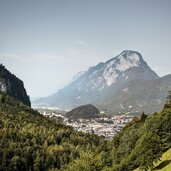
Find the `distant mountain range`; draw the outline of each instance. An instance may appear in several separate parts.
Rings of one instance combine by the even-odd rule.
[[[23,81],[22,81],[9,71],[1,64],[0,65],[0,94],[4,93],[22,102],[24,102],[22,103],[28,106],[31,106],[31,104],[29,96],[28,96],[26,91],[24,87]]]
[[[126,50],[121,53],[115,57],[105,62],[106,63],[101,62],[95,66],[91,67],[85,72],[80,72],[74,79],[71,83],[64,88],[60,90],[56,93],[48,97],[39,99],[33,102],[34,104],[46,106],[54,106],[58,107],[62,109],[70,109],[79,106],[79,105],[90,104],[96,105],[100,110],[105,110],[117,113],[128,112],[135,113],[139,113],[143,111],[147,113],[151,113],[162,109],[166,99],[167,93],[171,88],[171,74],[160,78],[148,65],[144,60],[141,54],[138,52],[130,50]]]

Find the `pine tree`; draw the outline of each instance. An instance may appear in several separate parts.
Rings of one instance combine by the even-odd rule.
[[[164,107],[165,108],[169,108],[170,110],[171,106],[171,90],[167,92],[169,93],[168,94],[166,103]]]

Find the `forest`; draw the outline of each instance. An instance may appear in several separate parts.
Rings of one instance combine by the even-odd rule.
[[[58,170],[65,171],[130,171],[139,168],[146,170],[153,167],[154,161],[158,161],[164,152],[171,148],[171,110],[170,105],[165,105],[163,110],[159,113],[155,113],[147,117],[143,112],[140,118],[136,117],[130,123],[126,125],[120,133],[114,137],[112,141],[105,140],[104,137],[99,137],[93,134],[88,134],[75,131],[72,127],[65,126],[55,120],[51,120],[43,116],[36,111],[25,105],[21,102],[1,92],[0,97],[0,170],[5,171],[15,171],[19,170],[38,171],[56,171]]]

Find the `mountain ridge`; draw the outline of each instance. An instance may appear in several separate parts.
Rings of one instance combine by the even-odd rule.
[[[21,80],[9,71],[1,64],[0,65],[0,93],[4,93],[22,102],[26,105],[31,106],[31,104],[29,96],[27,94],[26,90],[25,90],[23,81]]]

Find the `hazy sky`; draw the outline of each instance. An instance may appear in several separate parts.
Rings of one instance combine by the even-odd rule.
[[[130,49],[139,51],[150,66],[156,72],[161,76],[171,73],[171,0],[0,0],[0,63],[2,63],[13,73],[23,80],[28,93],[31,97],[41,96],[45,96],[55,92],[71,81],[73,76],[78,72],[88,69],[88,67],[111,58],[125,49]]]

